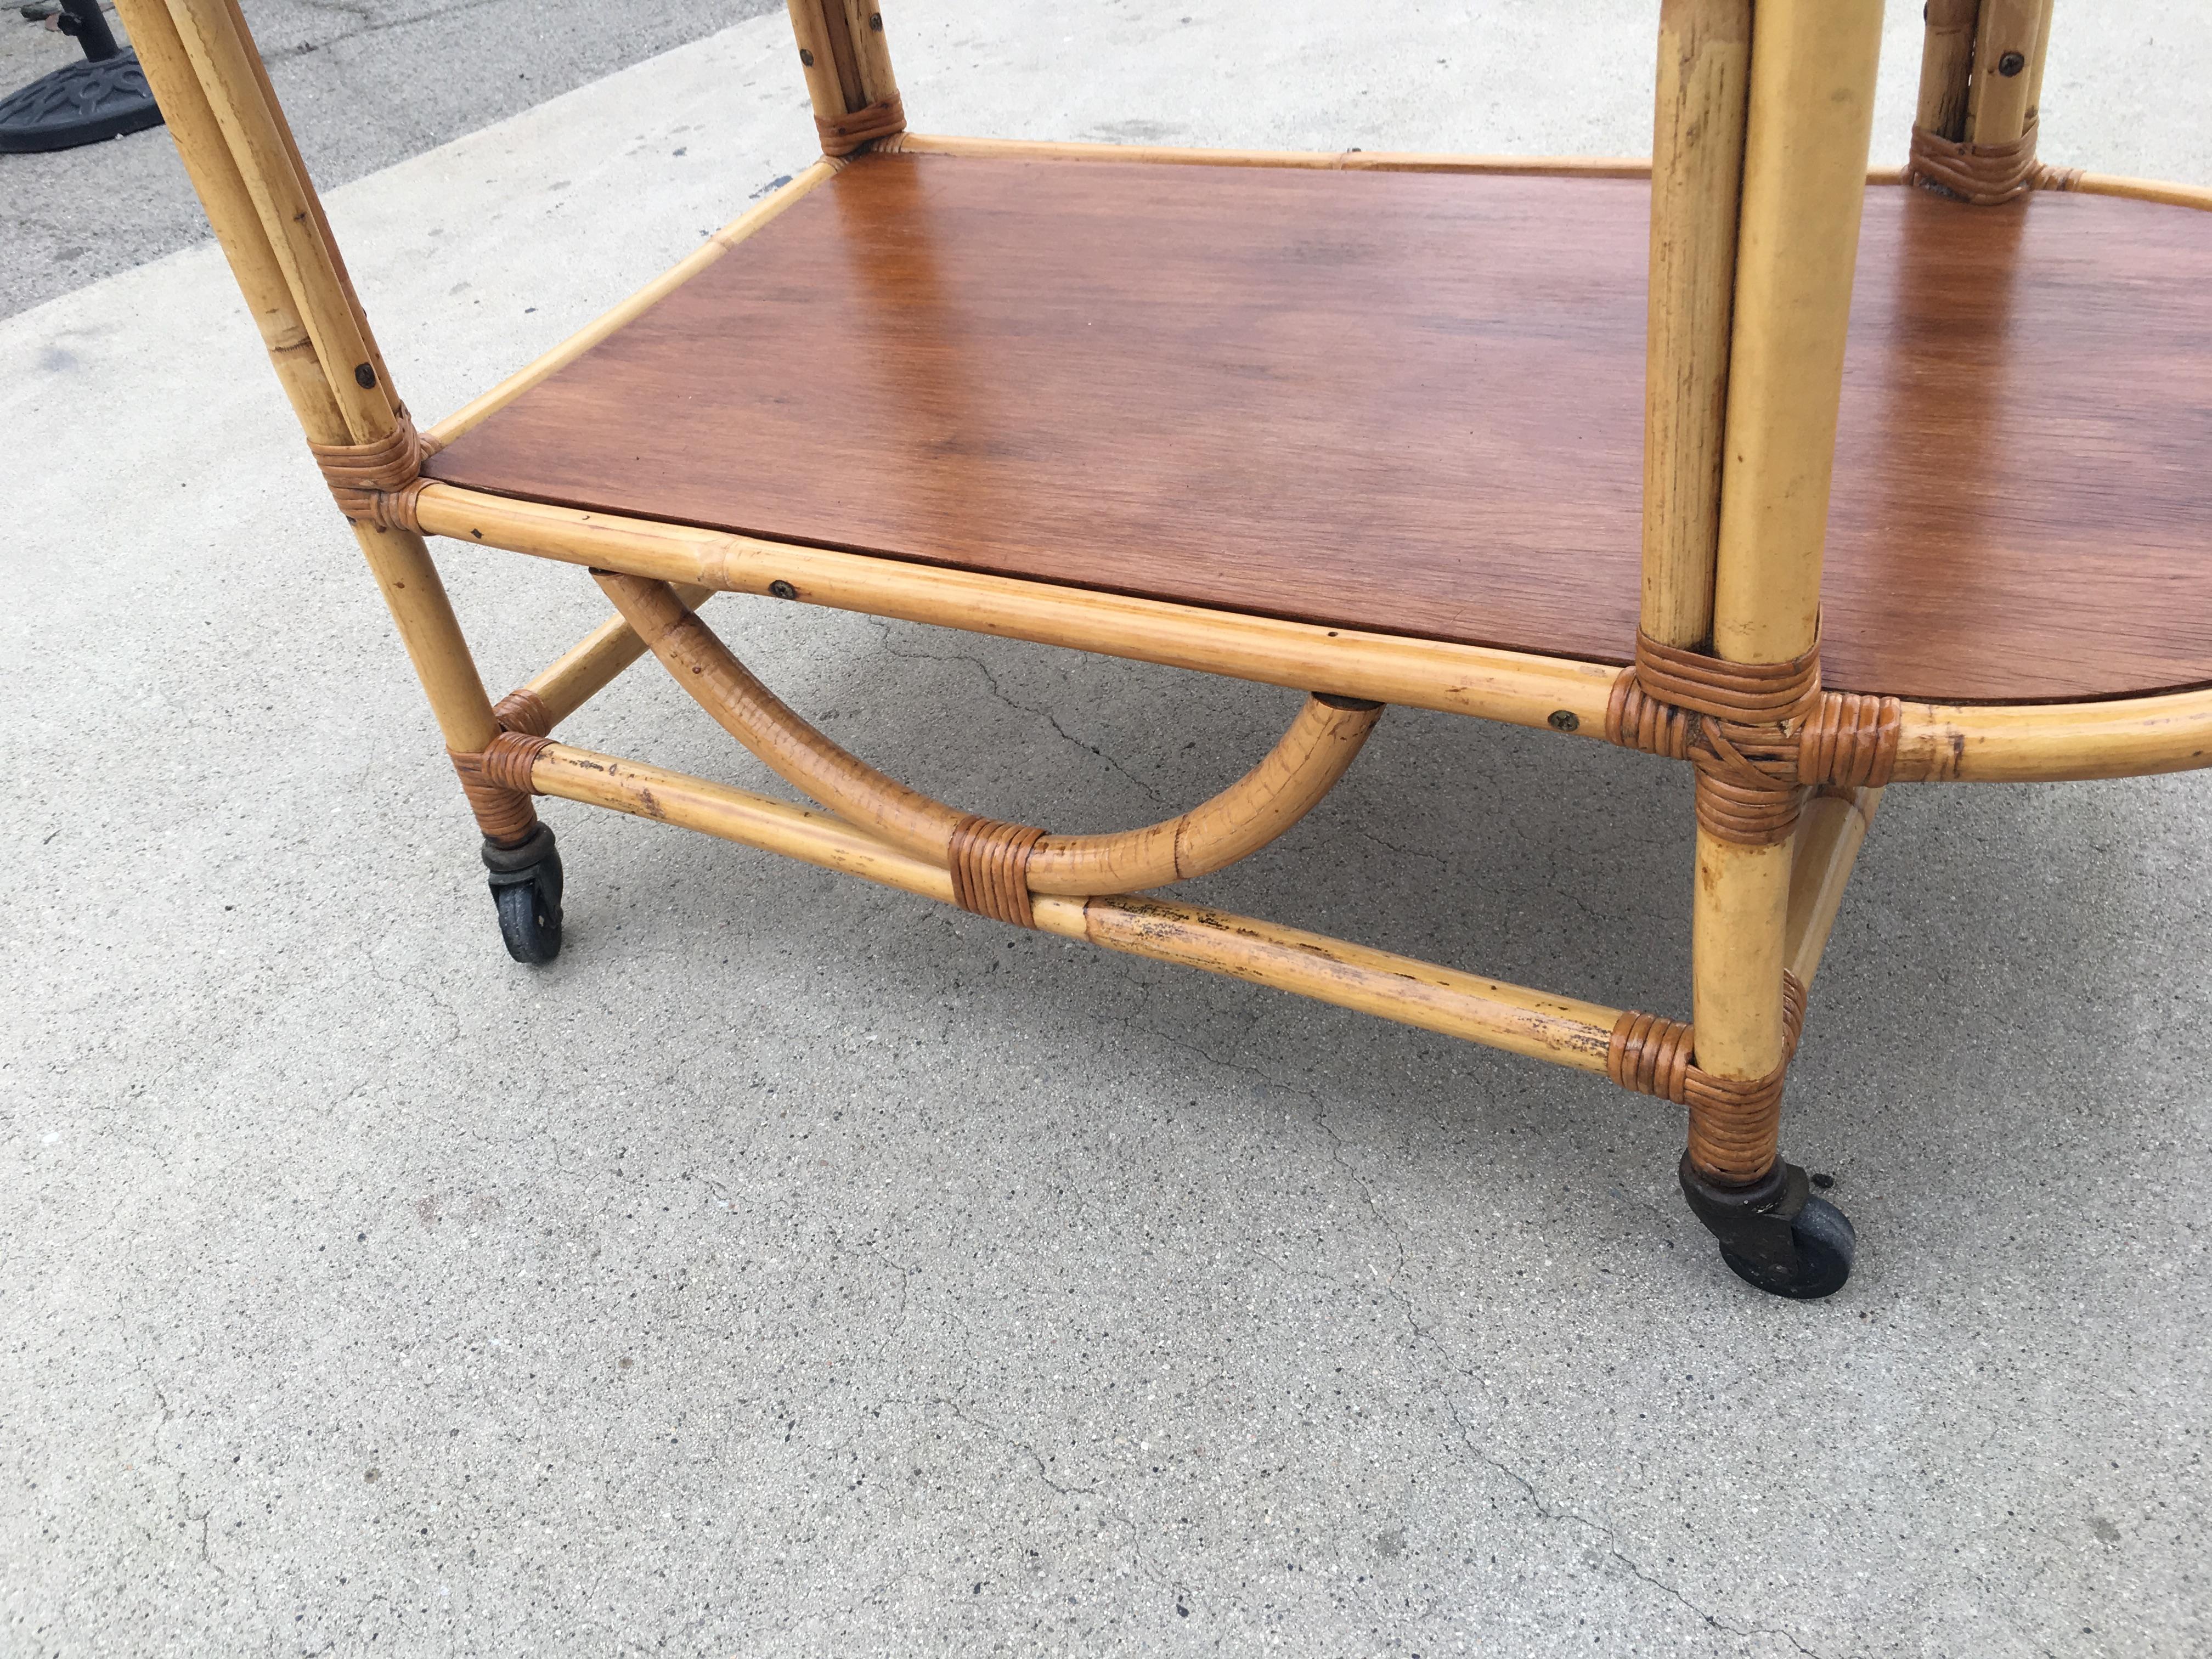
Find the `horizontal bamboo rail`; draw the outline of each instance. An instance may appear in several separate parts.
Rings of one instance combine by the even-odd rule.
[[[1036,923],[1044,932],[1115,950],[1197,967],[1494,1048],[1601,1074],[1619,1010],[1563,998],[1310,933],[1196,907],[1133,897],[1039,897],[1035,902]],[[952,879],[943,867],[889,846],[830,816],[704,780],[556,743],[537,752],[532,782],[538,792],[699,831],[950,903]]]
[[[619,614],[605,621],[586,637],[528,682],[524,689],[536,696],[548,717],[548,731],[557,726],[647,652],[647,647]],[[708,589],[686,586],[676,590],[684,605],[696,608],[711,595]]]
[[[2158,696],[2080,704],[1968,705],[1907,703],[1894,776],[1898,781],[2061,781],[2136,776],[2193,769],[2212,765],[2212,688]]]
[[[1479,716],[1529,727],[1567,730],[1601,740],[1617,667],[1391,635],[1363,633],[766,541],[726,532],[526,502],[434,483],[422,490],[416,513],[424,532],[518,552],[713,590],[765,595],[1205,672],[1299,690]]]
[[[1390,171],[1618,177],[1642,177],[1650,172],[1649,158],[1626,157],[1441,155],[1357,150],[1310,151],[1217,149],[915,134],[908,131],[875,146],[881,153],[914,153],[979,158],[1067,161],[1091,161],[1346,171]]]
[[[756,678],[665,584],[601,571],[595,574],[635,635],[646,641],[684,691],[773,771],[842,817],[908,853],[949,864],[951,847],[975,815],[933,799],[864,763],[800,718]],[[1024,878],[1030,892],[1080,895],[1142,890],[1211,873],[1248,857],[1293,826],[1334,787],[1363,745],[1382,711],[1376,704],[1336,705],[1310,696],[1276,748],[1246,775],[1208,801],[1176,818],[1135,830],[1087,836],[1047,835],[1030,850]]]
[[[422,531],[486,546],[717,591],[760,594],[1225,676],[1601,738],[1618,665],[1340,629],[783,544],[656,521],[617,518],[430,484],[416,503]],[[1968,706],[1905,700],[1894,781],[2015,781],[2111,778],[2212,766],[2212,689],[2098,702]]]
[[[1651,173],[1651,158],[1637,156],[1432,155],[1413,152],[1259,150],[927,135],[907,132],[874,146],[878,152],[1051,161],[1101,161],[1242,167],[1274,167],[1316,171],[1384,172],[1643,179]],[[1869,167],[1868,184],[1901,184],[1901,167]]]
[[[2118,175],[2083,173],[2074,179],[2067,187],[2072,192],[2118,197],[2212,211],[2212,187]]]
[[[823,158],[792,177],[789,181],[716,232],[689,256],[513,375],[425,431],[425,438],[439,446],[449,443],[600,343],[787,210],[839,169],[843,163]]]

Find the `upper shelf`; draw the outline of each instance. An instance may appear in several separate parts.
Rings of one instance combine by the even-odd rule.
[[[1648,187],[1640,180],[866,155],[617,333],[431,458],[431,477],[502,495],[1321,623],[1622,662],[1637,627]],[[1971,209],[1908,187],[1868,190],[1823,586],[1823,679],[1831,687],[1943,701],[2077,700],[2212,681],[2212,212],[2107,198],[2042,192],[2007,208]]]

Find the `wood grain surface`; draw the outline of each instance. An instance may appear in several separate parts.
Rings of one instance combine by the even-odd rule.
[[[508,495],[1294,619],[1623,662],[1637,626],[1649,186],[1643,181],[1054,162],[897,155],[866,156],[614,336],[434,457],[433,477]],[[1889,186],[1868,191],[1823,586],[1827,684],[1950,702],[2076,699],[2212,682],[2212,216],[2152,203],[2054,193],[1981,210]]]

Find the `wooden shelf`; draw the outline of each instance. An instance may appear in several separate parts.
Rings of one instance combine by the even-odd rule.
[[[643,315],[434,456],[428,475],[501,495],[1312,623],[1622,662],[1637,623],[1648,188],[1639,180],[883,155],[865,155]],[[1867,194],[1824,586],[1824,665],[1828,685],[1941,701],[2074,701],[2212,683],[2212,215],[2156,204],[2046,192],[2007,208],[1969,209],[1907,187]]]

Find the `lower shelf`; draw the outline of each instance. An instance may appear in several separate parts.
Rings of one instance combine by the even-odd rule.
[[[1340,627],[1617,663],[1633,634],[1637,605],[1648,187],[1639,180],[865,155],[598,346],[460,437],[426,467],[434,477],[507,496]],[[2160,204],[2045,192],[2002,209],[1970,209],[1905,186],[1869,190],[1824,590],[1827,684],[1934,701],[2087,700],[2212,683],[2212,214]]]

